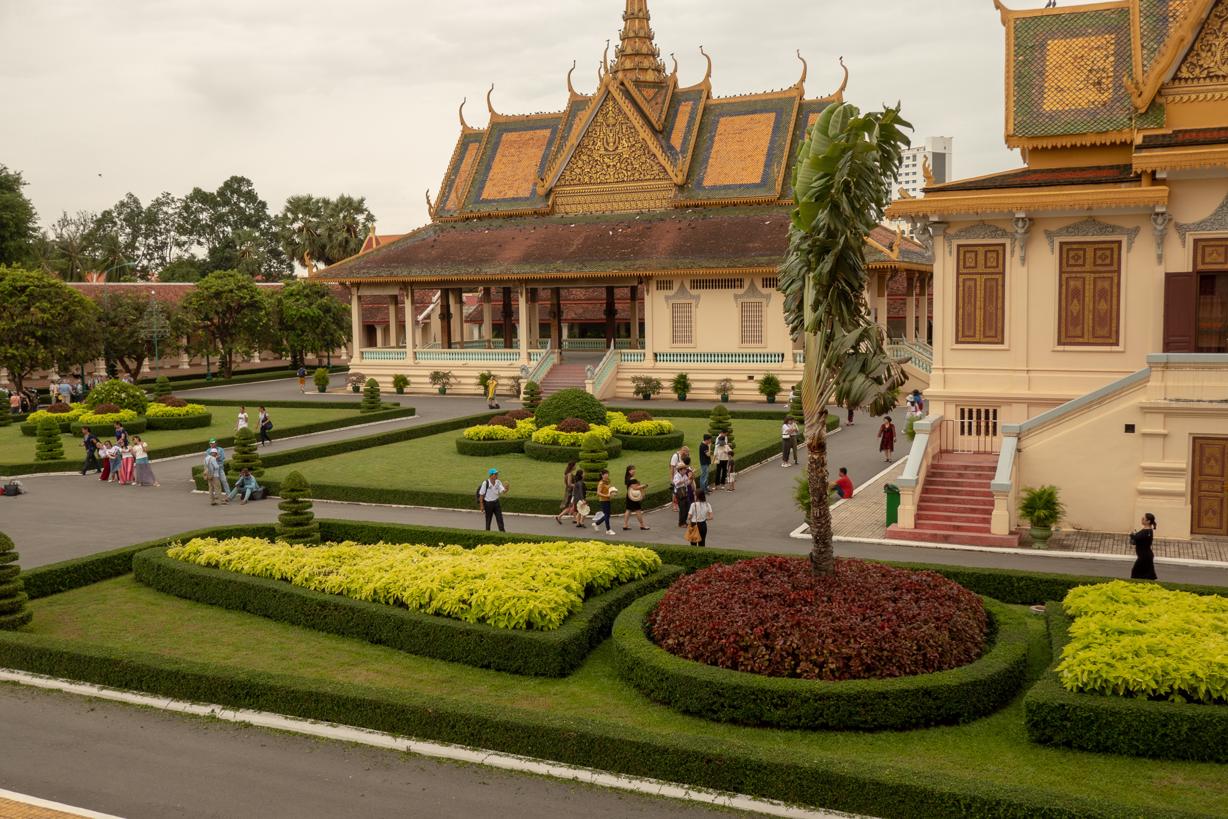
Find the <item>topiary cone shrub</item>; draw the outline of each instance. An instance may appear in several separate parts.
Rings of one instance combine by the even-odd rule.
[[[529,381],[524,384],[521,394],[522,403],[525,410],[535,412],[541,403],[542,399],[541,388],[535,381]]]
[[[259,477],[265,473],[258,451],[256,434],[249,428],[245,427],[236,433],[233,455],[227,462],[227,471],[237,473],[244,468],[249,468],[254,476]]]
[[[717,404],[712,410],[709,417],[709,425],[708,432],[713,435],[714,439],[723,432],[727,435],[728,441],[732,444],[734,440],[732,417],[727,407],[722,404]]]
[[[570,388],[556,392],[541,402],[535,413],[539,428],[558,423],[569,418],[579,418],[592,424],[603,425],[607,424],[607,410],[603,403],[586,391],[578,388]]]
[[[27,607],[28,597],[24,591],[24,585],[19,576],[21,571],[17,563],[19,556],[11,539],[5,533],[0,533],[0,629],[13,630],[28,624],[32,618],[32,611]]]
[[[172,388],[168,377],[163,375],[157,377],[152,390],[155,400],[166,396],[172,394]]]
[[[35,461],[56,461],[65,459],[59,423],[49,416],[39,420],[37,431]]]
[[[380,388],[377,381],[372,377],[366,380],[363,390],[363,397],[361,403],[361,412],[366,413],[379,411],[382,407],[380,396]]]
[[[276,528],[277,538],[287,543],[305,545],[320,543],[319,523],[314,520],[313,505],[309,498],[310,486],[301,473],[295,471],[288,474],[280,486],[280,495],[282,499],[278,505],[280,512]]]
[[[804,412],[802,399],[800,385],[796,385],[791,392],[789,407],[787,417],[792,418],[800,428],[804,428]]]
[[[584,473],[586,486],[589,492],[594,491],[600,478],[601,471],[608,468],[608,454],[604,443],[598,433],[590,432],[583,437],[578,466]]]

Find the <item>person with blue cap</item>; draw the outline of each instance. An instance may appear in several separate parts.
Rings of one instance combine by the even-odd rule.
[[[491,528],[492,518],[497,521],[499,531],[504,533],[505,529],[500,503],[500,497],[509,490],[509,486],[499,480],[499,471],[495,468],[490,468],[486,479],[478,489],[477,494],[479,506],[485,513],[485,527],[488,532]]]

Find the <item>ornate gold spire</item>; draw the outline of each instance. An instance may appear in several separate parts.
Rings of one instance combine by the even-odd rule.
[[[614,65],[611,70],[615,75],[632,81],[665,83],[666,79],[665,67],[654,41],[654,33],[651,28],[647,0],[626,0],[626,10],[623,16],[624,24],[620,37],[620,45],[616,48]]]

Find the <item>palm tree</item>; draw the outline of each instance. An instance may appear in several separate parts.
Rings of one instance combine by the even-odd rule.
[[[324,258],[327,264],[331,265],[357,254],[360,249],[371,226],[374,222],[374,217],[365,204],[365,198],[357,198],[343,194],[326,204],[323,237],[325,241],[325,251]]]
[[[287,257],[302,264],[310,273],[314,262],[322,259],[326,253],[322,238],[325,200],[308,195],[295,195],[288,198],[281,214],[276,217],[275,224],[281,246]]]
[[[864,408],[875,414],[889,412],[905,379],[902,369],[885,354],[885,333],[872,319],[866,297],[865,238],[880,221],[909,140],[902,130],[912,126],[901,118],[899,107],[862,115],[857,107],[842,102],[825,109],[800,150],[793,178],[794,202],[788,255],[780,270],[780,289],[785,295],[785,314],[793,334],[804,334],[805,366],[802,387],[811,504],[812,568],[817,575],[835,571],[829,506],[826,425],[829,403]]]

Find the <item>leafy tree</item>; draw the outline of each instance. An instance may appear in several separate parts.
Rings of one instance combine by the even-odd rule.
[[[185,260],[190,241],[183,234],[182,216],[183,202],[168,192],[163,192],[148,204],[142,215],[142,264],[149,270],[159,275],[177,261]]]
[[[127,265],[134,275],[146,269],[144,255],[145,209],[140,200],[133,193],[128,193],[118,202],[98,215],[91,227],[92,237],[99,250],[100,264],[104,270]],[[118,277],[107,276],[111,281]]]
[[[276,220],[278,239],[283,253],[309,270],[314,266],[328,266],[358,253],[367,234],[375,221],[363,198],[341,195],[334,199],[304,195],[297,195],[289,198]]]
[[[198,281],[204,275],[201,262],[195,258],[185,257],[173,261],[163,268],[158,275],[158,281],[172,283],[185,282],[189,283]]]
[[[12,540],[6,535],[0,532],[0,630],[15,630],[29,623],[32,618],[32,611],[27,607],[28,597],[24,590],[23,582],[20,578],[21,570],[17,563],[19,556]]]
[[[379,411],[382,407],[380,396],[380,389],[377,381],[373,378],[369,378],[365,383],[363,393],[363,398],[361,402],[361,412],[366,413]]]
[[[46,255],[49,268],[65,281],[83,281],[86,273],[97,269],[101,250],[94,227],[97,217],[88,211],[79,211],[74,216],[64,212],[52,226]],[[114,267],[122,266],[125,261],[119,260]]]
[[[11,171],[0,163],[0,266],[20,264],[31,260],[33,243],[38,236],[37,214],[32,204],[21,190],[26,184],[19,172]]]
[[[249,427],[239,429],[235,436],[233,455],[226,463],[227,471],[237,474],[244,468],[250,469],[254,476],[259,477],[264,474],[263,464],[258,452],[258,446],[255,434]]]
[[[53,417],[46,416],[39,421],[37,427],[35,457],[36,462],[64,460],[64,453],[59,424]]]
[[[25,381],[33,372],[67,364],[76,364],[96,358],[101,350],[98,309],[90,300],[47,273],[15,268],[0,267],[0,366],[7,368],[17,389],[22,389]]]
[[[826,502],[828,481],[826,434],[828,404],[868,408],[873,415],[889,411],[905,378],[900,367],[885,354],[886,337],[871,317],[866,299],[865,236],[880,222],[909,140],[902,130],[912,127],[900,117],[899,107],[862,115],[857,107],[843,102],[825,109],[800,150],[792,180],[796,207],[792,210],[788,255],[780,270],[780,289],[784,293],[786,318],[793,333],[804,336],[805,367],[802,385],[807,444],[810,454],[808,471],[811,499],[812,567],[816,574],[834,573],[831,516]]]
[[[325,252],[323,259],[326,264],[331,265],[358,253],[371,227],[375,222],[374,216],[365,204],[365,198],[342,195],[328,203],[325,212]]]
[[[218,354],[223,378],[231,378],[235,354],[248,355],[266,340],[269,309],[266,298],[250,277],[234,270],[212,272],[204,277],[182,302],[185,326],[193,335],[195,352]]]
[[[293,544],[316,544],[320,543],[319,523],[314,520],[313,505],[309,497],[311,489],[304,477],[299,472],[295,471],[288,474],[280,486],[279,493],[283,499],[278,505],[280,512],[276,531],[278,540]]]
[[[291,268],[277,241],[272,219],[266,202],[259,197],[252,182],[245,177],[231,176],[214,192],[195,187],[183,200],[180,223],[186,239],[204,253],[203,267],[206,272],[241,269],[253,277],[276,281],[290,272]]]
[[[272,323],[281,351],[296,361],[303,361],[309,353],[319,360],[330,351],[341,347],[348,341],[350,332],[350,315],[347,306],[334,297],[327,286],[315,281],[297,279],[286,284],[272,299]]]
[[[146,360],[153,354],[153,342],[146,332],[147,327],[146,318],[151,300],[142,288],[104,288],[95,299],[100,308],[105,356],[109,362],[113,361],[135,380]],[[159,339],[158,355],[170,355],[178,350],[178,340],[182,334],[171,331]],[[173,326],[179,323],[178,309],[174,305],[158,303],[167,324]]]

